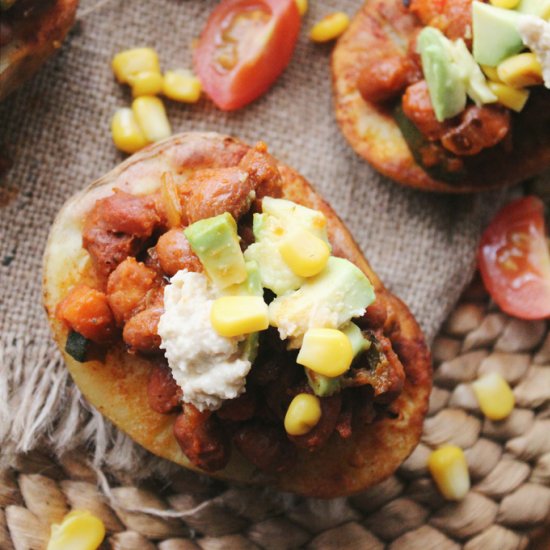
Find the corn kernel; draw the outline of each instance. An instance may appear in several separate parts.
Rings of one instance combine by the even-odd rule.
[[[453,445],[446,445],[432,452],[428,459],[428,468],[442,495],[449,500],[460,500],[465,497],[470,488],[470,480],[466,458],[461,448]]]
[[[224,296],[214,301],[212,305],[210,316],[211,322],[214,329],[220,335],[228,338],[256,332],[267,329],[269,325],[268,312],[268,308],[262,297],[256,296]]]
[[[284,261],[296,275],[303,277],[311,277],[321,272],[325,267],[330,255],[330,250],[326,242],[308,231],[302,229],[291,232],[279,245],[279,250]]]
[[[313,27],[310,32],[310,39],[315,42],[327,42],[337,38],[348,28],[350,21],[348,15],[342,12],[336,12],[326,16],[316,24]]]
[[[499,8],[508,9],[512,9],[516,8],[519,4],[521,0],[490,0],[490,3],[494,6]]]
[[[118,149],[127,153],[133,153],[141,149],[146,146],[148,142],[139,125],[131,108],[121,108],[116,111],[111,122],[111,130],[113,142]]]
[[[481,65],[480,67],[485,75],[489,80],[490,81],[496,82],[500,82],[500,80],[498,76],[497,68],[496,67],[492,67],[485,65]]]
[[[495,82],[488,82],[488,85],[491,90],[497,97],[500,104],[517,112],[520,112],[524,107],[529,97],[530,93],[528,90],[522,89],[517,89],[501,83]]]
[[[348,337],[341,331],[335,329],[321,328],[312,328],[305,333],[302,346],[296,360],[298,364],[300,364],[319,374],[329,377],[335,377],[340,375],[347,371],[350,367],[353,359],[353,351],[351,343]]]
[[[163,103],[159,98],[151,96],[142,96],[135,99],[132,104],[132,109],[138,123],[147,140],[152,142],[161,140],[170,136],[172,132]]]
[[[163,77],[159,72],[149,71],[143,71],[129,77],[129,83],[132,89],[132,93],[134,97],[148,95],[152,96],[161,93],[163,86]]]
[[[295,0],[300,16],[304,16],[307,11],[308,7],[308,0]]]
[[[284,424],[286,432],[290,435],[295,436],[303,435],[309,432],[312,428],[316,426],[320,419],[321,415],[321,408],[319,398],[313,395],[302,393],[295,396],[290,404],[284,419]]]
[[[131,78],[137,74],[143,72],[153,72],[160,73],[160,66],[157,54],[152,48],[136,48],[123,51],[114,56],[112,63],[112,68],[116,78],[121,83],[129,83]]]
[[[542,68],[540,63],[535,54],[531,52],[527,52],[516,55],[506,59],[499,64],[497,68],[498,77],[503,83],[516,88],[522,88],[528,86],[538,85],[543,83]]]
[[[497,373],[490,373],[480,378],[472,383],[472,387],[480,406],[481,410],[486,417],[495,421],[504,419],[510,415],[515,405],[515,401],[513,393],[508,383],[502,376]]]
[[[105,528],[103,522],[88,511],[80,510],[74,510],[65,516],[61,524],[53,524],[51,527],[51,535],[48,543],[47,550],[95,550],[99,547],[105,536]]]
[[[189,71],[181,69],[166,72],[164,76],[163,93],[166,97],[176,101],[188,103],[194,103],[198,101],[201,95],[202,89],[201,81]]]

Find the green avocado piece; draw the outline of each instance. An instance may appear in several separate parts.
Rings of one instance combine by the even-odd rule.
[[[362,316],[365,310],[374,300],[374,289],[366,276],[357,266],[345,259],[334,257],[330,257],[324,270],[319,274],[306,280],[298,290],[276,298],[269,304],[269,315],[271,325],[277,327],[282,339],[291,338],[290,347],[300,347],[303,336],[309,327],[317,327],[338,328],[350,321],[354,317]]]
[[[519,13],[533,15],[546,19],[550,18],[550,0],[521,0],[517,8],[516,8]]]
[[[262,213],[253,215],[253,231],[255,238],[255,242],[249,246],[245,252],[246,261],[255,261],[259,267],[262,286],[271,290],[277,295],[281,295],[289,291],[298,289],[306,279],[295,274],[283,259],[279,251],[280,244],[294,229],[305,229],[328,243],[325,217],[322,213],[287,200],[264,197],[262,201]]]
[[[232,285],[241,283],[246,280],[248,275],[243,254],[240,248],[236,222],[228,212],[220,215],[195,222],[183,231],[188,240],[192,249],[196,253],[210,278],[217,287],[224,289]]]
[[[503,60],[522,51],[524,46],[517,27],[521,14],[514,10],[503,9],[477,1],[473,1],[473,57],[480,64],[495,67]]]
[[[230,286],[224,290],[224,293],[230,295],[242,295],[263,296],[263,289],[261,285],[260,273],[256,262],[251,261],[245,263],[247,272],[247,277],[245,281],[239,284]],[[241,344],[244,356],[248,358],[253,363],[257,356],[259,345],[259,336],[257,332],[249,334]]]
[[[498,99],[488,86],[487,81],[480,67],[476,62],[462,39],[452,42],[452,48],[453,58],[456,64],[463,70],[466,84],[466,93],[478,106],[484,104],[496,102]]]
[[[332,378],[319,374],[305,367],[305,371],[309,386],[318,397],[325,397],[333,395],[341,390],[341,386],[342,378],[339,376]]]
[[[437,120],[441,122],[457,115],[464,110],[466,103],[466,93],[463,74],[458,66],[453,62],[451,43],[439,30],[432,27],[426,27],[420,32],[417,43],[422,63],[423,73],[427,83],[431,100]]]
[[[354,358],[362,352],[370,347],[371,342],[363,336],[361,329],[354,323],[350,322],[339,329],[349,338],[351,343],[353,352],[353,356]]]
[[[245,264],[247,274],[247,278],[241,283],[230,286],[223,290],[225,295],[234,295],[263,296],[263,291],[258,264],[254,261],[246,261]]]

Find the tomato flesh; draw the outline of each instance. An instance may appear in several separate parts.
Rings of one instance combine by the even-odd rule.
[[[244,106],[266,92],[289,63],[298,37],[300,26],[300,18],[295,0],[223,0],[214,10],[210,16],[195,51],[193,62],[195,71],[201,81],[205,91],[221,110],[233,110]]]
[[[550,317],[550,255],[545,231],[544,216],[544,205],[541,200],[532,195],[512,202],[500,211],[483,234],[478,252],[478,260],[481,274],[486,287],[492,297],[502,310],[511,315],[524,319],[539,319]]]

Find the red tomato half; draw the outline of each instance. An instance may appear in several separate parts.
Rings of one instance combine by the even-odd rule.
[[[513,316],[525,319],[539,319],[550,317],[550,255],[546,238],[544,219],[544,206],[541,200],[532,195],[512,202],[500,211],[483,234],[478,252],[478,258],[481,274],[486,287],[492,297],[502,310]]]
[[[301,21],[295,0],[224,0],[212,11],[194,54],[194,68],[206,92],[218,107],[223,110],[234,110],[246,105],[267,91],[289,62],[297,40]]]

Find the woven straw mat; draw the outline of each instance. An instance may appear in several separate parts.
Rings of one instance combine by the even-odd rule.
[[[69,508],[88,508],[104,518],[111,545],[117,548],[251,548],[330,547],[369,548],[452,548],[471,539],[468,548],[522,548],[532,527],[540,526],[549,509],[550,444],[548,434],[548,382],[549,343],[541,348],[544,324],[523,324],[487,310],[482,301],[458,308],[451,318],[447,335],[435,340],[435,359],[445,359],[438,376],[424,442],[396,476],[358,498],[321,502],[209,482],[159,461],[142,451],[86,405],[71,382],[50,339],[41,305],[40,266],[48,228],[65,199],[122,161],[109,139],[109,120],[117,107],[130,105],[130,92],[114,82],[109,66],[113,53],[129,47],[149,44],[158,50],[163,68],[190,67],[191,44],[216,2],[183,0],[129,1],[83,0],[77,23],[60,52],[25,86],[0,105],[0,145],[13,164],[0,183],[0,449],[0,548],[43,548],[49,522],[59,520]],[[475,247],[481,230],[506,195],[500,192],[460,197],[429,195],[404,189],[378,175],[352,152],[335,125],[331,104],[329,60],[330,47],[311,44],[303,31],[291,65],[268,94],[239,113],[220,113],[205,99],[193,107],[166,102],[174,131],[213,130],[231,134],[252,143],[262,138],[279,159],[299,169],[320,191],[349,226],[369,260],[388,286],[410,305],[430,341],[453,308],[473,271]],[[460,506],[442,503],[426,475],[425,461],[428,448],[448,439],[467,448],[476,488]],[[479,369],[503,369],[517,387],[518,407],[509,420],[496,426],[484,422],[475,409],[467,384]],[[352,15],[362,4],[357,0],[321,0],[312,2],[303,24],[306,29],[328,12],[342,9]]]

